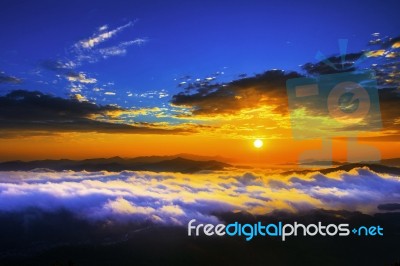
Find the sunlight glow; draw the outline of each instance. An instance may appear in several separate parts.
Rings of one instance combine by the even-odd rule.
[[[263,141],[260,139],[256,139],[253,143],[254,147],[257,148],[261,148],[263,145]]]

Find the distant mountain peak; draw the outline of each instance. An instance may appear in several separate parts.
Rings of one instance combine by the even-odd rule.
[[[302,170],[297,170],[285,172],[282,174],[305,174],[313,172],[319,172],[323,174],[327,174],[333,172],[340,171],[344,171],[348,172],[356,168],[361,168],[366,167],[375,172],[380,173],[399,175],[400,175],[400,168],[398,167],[389,166],[378,164],[355,163],[354,163],[349,163],[351,164],[345,164],[335,167],[328,168],[315,170],[308,170],[310,169]]]
[[[103,170],[108,171],[121,171],[125,170],[138,171],[173,172],[192,173],[205,170],[221,170],[231,165],[214,160],[194,160],[177,156],[162,156],[140,157],[129,159],[125,159],[118,156],[109,158],[98,158],[82,160],[41,160],[24,162],[20,161],[12,161],[0,163],[0,171],[31,171],[39,169],[48,169],[52,171],[70,170],[79,171],[99,171]]]

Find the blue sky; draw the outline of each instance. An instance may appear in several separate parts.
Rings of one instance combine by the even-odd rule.
[[[37,90],[63,97],[78,94],[100,104],[117,104],[124,107],[167,106],[172,96],[182,89],[176,85],[189,79],[194,80],[215,77],[223,81],[235,80],[243,73],[250,75],[272,69],[299,70],[299,65],[313,61],[318,50],[328,55],[338,53],[337,39],[344,38],[349,39],[349,52],[364,50],[373,33],[378,32],[383,36],[398,36],[398,1],[304,1],[195,1],[3,1],[0,17],[3,37],[0,43],[0,70],[5,75],[18,78],[21,82],[14,84],[0,84],[2,94],[14,89]],[[114,31],[116,33],[89,47],[82,47],[83,42]]]

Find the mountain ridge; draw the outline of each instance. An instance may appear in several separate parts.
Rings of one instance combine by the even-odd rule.
[[[356,168],[368,167],[371,170],[377,173],[382,173],[389,174],[400,175],[400,169],[399,167],[389,166],[378,164],[355,163],[349,163],[351,164],[346,164],[335,167],[328,168],[315,170],[306,169],[304,170],[296,170],[283,172],[282,174],[286,175],[293,174],[305,174],[315,172],[319,172],[323,174],[327,174],[338,171],[345,171],[347,172],[352,170]]]
[[[193,160],[177,156],[167,157],[160,156],[145,159],[141,157],[139,158],[129,158],[125,159],[120,157],[102,158],[98,158],[79,160],[62,159],[56,160],[45,160],[23,161],[18,160],[14,161],[9,161],[0,163],[0,171],[32,171],[36,169],[46,169],[54,171],[72,170],[75,171],[122,171],[126,170],[137,171],[168,172],[172,172],[191,173],[208,170],[222,170],[227,167],[231,167],[231,165],[226,163],[215,160]]]

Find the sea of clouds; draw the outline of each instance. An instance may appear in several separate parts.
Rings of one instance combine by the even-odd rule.
[[[91,221],[107,220],[146,222],[169,225],[186,225],[189,220],[196,219],[200,222],[219,223],[216,213],[244,211],[254,214],[266,214],[276,210],[299,211],[317,208],[340,210],[360,211],[366,213],[378,212],[377,205],[400,202],[400,177],[386,174],[378,174],[366,168],[358,168],[348,172],[339,171],[324,175],[318,172],[306,174],[295,174],[285,175],[263,171],[246,172],[237,170],[191,174],[142,172],[127,171],[119,172],[75,172],[71,171],[53,172],[49,171],[13,172],[0,172],[0,212],[22,212],[30,208],[35,208],[48,212],[66,210],[72,213],[75,217]]]

